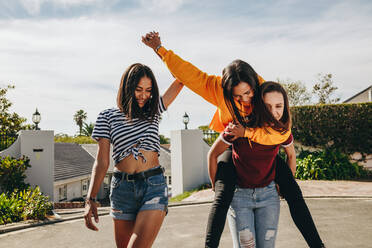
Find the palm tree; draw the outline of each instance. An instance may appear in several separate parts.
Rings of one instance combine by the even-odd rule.
[[[79,127],[79,136],[83,135],[82,134],[82,128],[84,120],[88,119],[87,118],[87,114],[84,110],[80,109],[82,110],[79,110],[75,113],[74,118],[73,118],[76,123]]]
[[[89,124],[88,124],[84,122],[83,125],[83,127],[82,131],[83,135],[90,137],[92,134],[94,127],[95,124],[90,122]]]

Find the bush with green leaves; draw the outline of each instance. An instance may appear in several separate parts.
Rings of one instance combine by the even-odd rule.
[[[49,197],[42,194],[39,187],[34,188],[30,188],[29,184],[25,183],[26,174],[26,170],[31,167],[29,158],[24,157],[20,159],[16,159],[9,157],[0,157],[0,188],[1,192],[0,199],[0,224],[5,224],[30,219],[42,220],[46,218],[47,213],[52,210],[53,203],[49,201]]]
[[[331,148],[347,154],[351,154],[358,152],[365,156],[372,153],[372,102],[367,103],[345,104],[326,104],[307,106],[292,107],[291,111],[293,123],[292,130],[295,140],[306,146],[322,148]]]
[[[18,199],[12,195],[9,197],[4,193],[3,192],[0,196],[0,225],[6,224],[14,222],[21,221],[22,219],[22,212],[24,207],[24,203],[23,201]]]
[[[53,203],[49,201],[49,197],[42,194],[39,187],[33,188],[35,189],[30,188],[19,191],[17,190],[13,192],[8,196],[7,194],[3,193],[0,196],[0,224],[6,224],[23,220],[33,219],[36,220],[45,220],[47,213],[51,211],[53,207]]]
[[[0,192],[11,193],[16,189],[21,190],[28,188],[29,184],[25,183],[24,181],[26,177],[26,170],[31,167],[30,161],[27,157],[23,157],[20,159],[16,159],[9,156],[5,157],[0,157]]]
[[[326,149],[312,152],[308,151],[301,151],[297,159],[297,163],[296,178],[303,180],[340,180],[363,179],[371,178],[371,172],[365,169],[361,166],[356,163],[350,162],[350,157],[343,153],[338,150],[332,149]]]

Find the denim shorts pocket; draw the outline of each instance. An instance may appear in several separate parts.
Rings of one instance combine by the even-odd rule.
[[[111,189],[115,189],[119,187],[122,180],[114,176],[112,178],[111,185]]]
[[[147,181],[148,185],[155,186],[159,186],[166,185],[166,183],[165,178],[163,174],[157,174],[159,175],[152,176],[148,178],[147,177]]]

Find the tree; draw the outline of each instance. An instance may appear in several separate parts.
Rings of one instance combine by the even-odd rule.
[[[314,86],[313,85],[313,90],[312,92],[318,96],[318,104],[332,104],[336,103],[341,99],[339,98],[331,98],[331,95],[338,89],[335,85],[334,87],[333,84],[332,74],[323,74],[319,73],[318,75],[318,79]]]
[[[170,143],[170,139],[166,137],[165,136],[160,134],[159,136],[160,140],[160,144],[169,144]]]
[[[83,128],[82,131],[83,135],[90,137],[92,135],[94,127],[95,124],[90,122],[89,124],[88,124],[84,122],[83,124]]]
[[[300,81],[295,81],[291,82],[290,80],[283,81],[279,79],[278,80],[278,81],[285,89],[287,93],[290,106],[299,106],[306,105],[310,104],[311,96],[311,95],[307,90],[306,86]]]
[[[73,118],[76,123],[79,127],[79,133],[80,137],[82,135],[82,131],[83,123],[87,118],[87,114],[84,110],[80,109],[81,110],[78,110],[75,114]]]
[[[208,125],[202,125],[204,126],[200,126],[197,128],[203,131],[209,131],[210,130]]]
[[[13,89],[16,87],[12,85],[8,85],[4,88],[0,87],[0,131],[3,133],[7,133],[14,134],[18,132],[18,131],[26,128],[31,125],[24,125],[25,121],[26,123],[26,118],[20,117],[17,113],[13,113],[9,112],[9,108],[13,105],[12,104],[7,98],[6,95],[8,91],[8,90]]]

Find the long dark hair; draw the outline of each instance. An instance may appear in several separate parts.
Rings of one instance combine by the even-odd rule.
[[[150,68],[147,66],[139,63],[135,63],[128,67],[122,76],[117,96],[117,106],[127,117],[131,119],[138,118],[144,120],[150,119],[152,121],[158,112],[159,96],[159,92],[157,83],[154,75]],[[150,99],[146,103],[141,109],[135,97],[135,90],[139,82],[143,77],[148,77],[152,83],[152,87]]]
[[[239,123],[246,127],[249,126],[249,121],[245,118],[245,114],[238,109],[235,103],[233,95],[233,88],[242,82],[246,82],[250,85],[251,89],[254,93],[253,99],[256,95],[256,91],[259,84],[258,75],[251,66],[247,63],[241,60],[235,60],[228,65],[228,66],[223,69],[222,76],[222,85],[223,89],[224,99],[229,111],[232,116],[234,121]]]
[[[285,90],[279,83],[270,81],[266,81],[260,86],[255,99],[253,112],[252,113],[255,117],[254,127],[265,127],[265,128],[269,126],[275,130],[284,133],[290,130],[291,126],[291,117],[289,107],[289,103],[287,94]],[[266,106],[263,99],[265,94],[271,92],[277,92],[283,94],[284,104],[284,108],[283,115],[279,121],[274,117]]]

